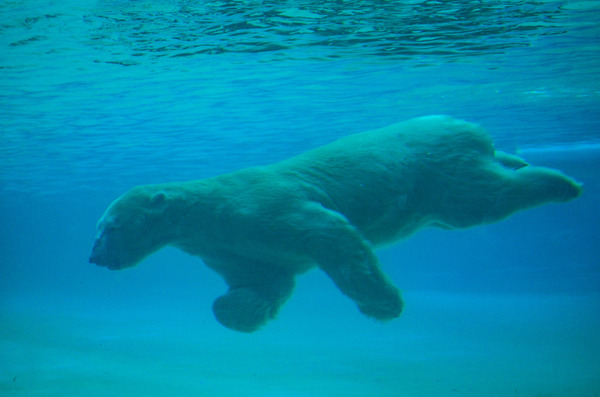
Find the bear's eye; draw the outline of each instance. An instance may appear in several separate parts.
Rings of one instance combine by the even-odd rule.
[[[97,230],[105,229],[110,225],[115,223],[115,217],[112,215],[105,215],[98,221],[97,226]]]
[[[107,232],[111,232],[116,230],[119,229],[119,222],[113,219],[103,221],[99,226],[99,230],[102,231]]]

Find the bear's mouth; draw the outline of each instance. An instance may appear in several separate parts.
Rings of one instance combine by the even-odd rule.
[[[119,270],[133,266],[140,260],[136,260],[130,255],[123,255],[123,249],[119,249],[119,246],[116,246],[112,240],[108,240],[106,236],[101,236],[95,240],[91,253],[88,259],[90,264],[91,263],[107,268],[111,270]]]
[[[112,270],[119,269],[119,261],[107,254],[105,243],[105,239],[100,237],[95,240],[89,259],[89,262],[100,266],[106,267]]]
[[[97,265],[106,267],[110,268],[113,267],[107,259],[100,254],[98,253],[96,249],[93,249],[91,254],[89,258],[89,262]]]
[[[93,251],[89,258],[89,263],[91,263],[95,264],[99,266],[105,267],[111,270],[117,270],[122,268],[119,263],[113,260],[109,260],[105,258]]]

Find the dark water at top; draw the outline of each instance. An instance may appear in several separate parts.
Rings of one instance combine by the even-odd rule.
[[[527,146],[557,146],[578,143],[597,145],[599,91],[598,10],[594,2],[436,1],[376,2],[217,1],[211,2],[163,1],[102,1],[66,2],[4,2],[0,26],[2,89],[0,120],[3,167],[0,177],[4,189],[50,191],[77,188],[91,189],[109,183],[124,190],[132,183],[163,179],[190,179],[284,158],[348,134],[381,126],[415,116],[444,113],[484,124],[493,134],[499,147],[512,151]],[[128,183],[119,184],[116,175],[127,176]]]
[[[135,4],[125,1],[108,1],[102,3],[97,15],[87,15],[85,22],[96,29],[89,37],[95,45],[117,44],[119,49],[112,54],[123,57],[122,64],[131,65],[144,62],[144,57],[185,57],[231,53],[268,53],[272,60],[381,57],[414,62],[416,57],[442,57],[453,59],[503,53],[508,49],[516,47],[527,47],[535,37],[565,33],[573,22],[565,22],[565,6],[557,3],[500,1],[496,2],[469,1],[465,2],[427,1],[388,2],[384,1],[234,1],[149,3]]]

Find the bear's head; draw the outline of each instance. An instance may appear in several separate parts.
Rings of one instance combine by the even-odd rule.
[[[169,200],[168,193],[155,186],[148,185],[135,187],[114,201],[106,211],[98,223],[98,230],[89,262],[111,269],[121,269],[133,266],[152,253],[168,244],[173,229],[169,223],[169,219],[165,214],[169,206]]]

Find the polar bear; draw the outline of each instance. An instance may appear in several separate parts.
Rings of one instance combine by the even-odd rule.
[[[559,171],[530,165],[521,158],[495,150],[490,136],[478,125],[444,116],[428,116],[414,119],[371,131],[351,135],[327,145],[275,164],[245,169],[208,179],[134,187],[111,204],[98,223],[98,232],[89,261],[113,269],[129,268],[164,246],[171,245],[200,258],[227,281],[230,290],[214,302],[213,311],[218,321],[230,329],[251,333],[275,316],[282,305],[291,295],[296,276],[316,266],[326,273],[343,293],[355,302],[362,313],[379,320],[388,320],[399,316],[402,310],[401,294],[381,269],[373,249],[405,237],[426,226],[448,229],[460,229],[499,221],[520,210],[551,202],[565,202],[580,196],[582,186]]]

